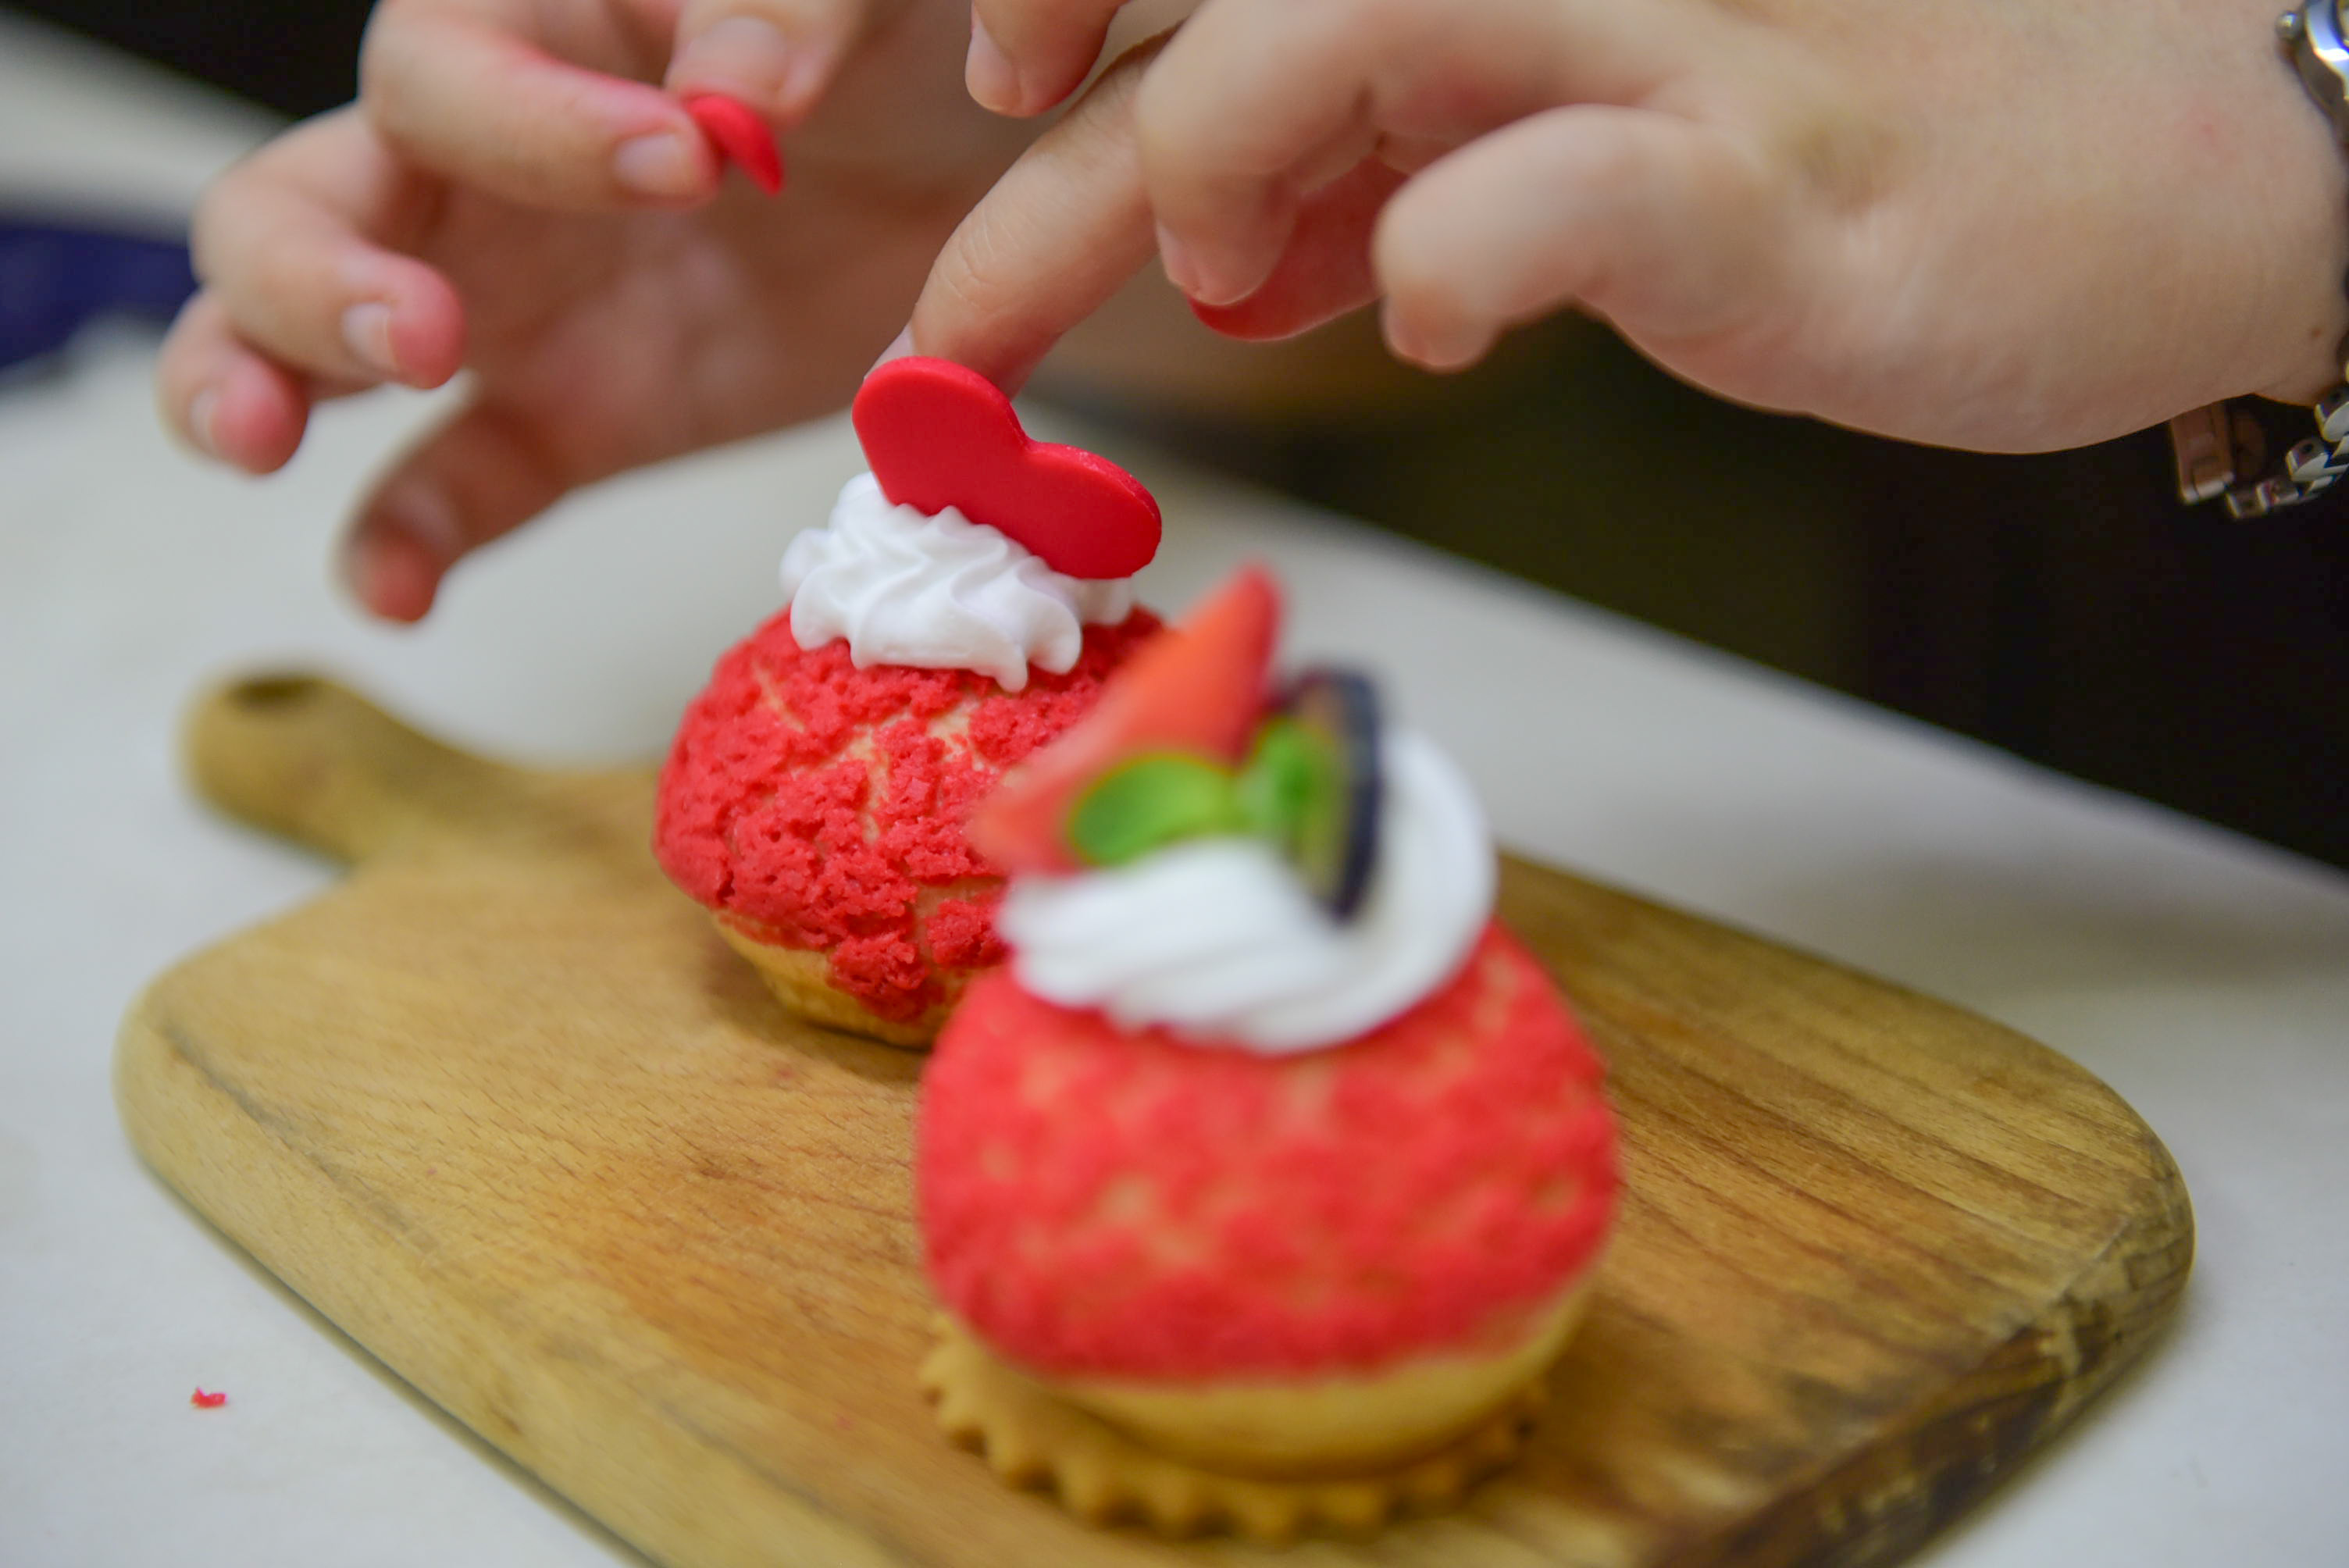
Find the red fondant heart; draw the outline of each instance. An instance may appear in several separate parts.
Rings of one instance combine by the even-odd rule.
[[[778,194],[783,183],[784,172],[780,151],[771,129],[756,112],[738,99],[720,94],[698,94],[685,98],[683,106],[724,160],[733,161],[768,196]]]
[[[854,403],[852,418],[871,469],[887,500],[932,515],[952,505],[969,520],[999,530],[1065,575],[1086,579],[1129,577],[1154,558],[1162,531],[1158,506],[1143,485],[1110,460],[1073,447],[1033,441],[1026,435],[1008,397],[978,373],[944,359],[913,356],[886,362],[869,375]]]

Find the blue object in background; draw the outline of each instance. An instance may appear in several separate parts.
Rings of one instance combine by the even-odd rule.
[[[69,223],[40,222],[0,217],[0,371],[63,347],[85,324],[100,315],[121,314],[167,323],[197,287],[184,242]]]

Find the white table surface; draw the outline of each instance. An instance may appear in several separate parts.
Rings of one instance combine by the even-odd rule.
[[[649,757],[719,650],[771,608],[776,557],[855,462],[837,424],[730,450],[606,486],[480,561],[414,633],[366,624],[327,584],[328,541],[360,474],[432,405],[396,397],[333,410],[288,474],[252,486],[174,452],[150,418],[147,337],[118,331],[86,340],[62,375],[0,387],[0,1564],[580,1566],[634,1555],[407,1389],[180,1204],[127,1148],[108,1090],[115,1022],[142,983],[183,955],[327,886],[330,869],[207,814],[173,776],[173,717],[202,677],[277,661],[328,666],[461,742],[533,759]],[[1363,658],[1391,676],[1401,706],[1464,760],[1512,844],[1949,997],[2047,1040],[2114,1084],[2168,1140],[2195,1194],[2201,1256],[2177,1326],[2144,1367],[1921,1560],[1935,1568],[2344,1563],[2349,1550],[2349,879],[1346,524],[1123,453],[1163,496],[1171,532],[1146,593],[1176,607],[1245,552],[1268,557],[1293,584],[1292,647]],[[171,211],[269,127],[261,119],[0,15],[0,194],[102,192]],[[195,1385],[229,1392],[226,1408],[191,1410]]]

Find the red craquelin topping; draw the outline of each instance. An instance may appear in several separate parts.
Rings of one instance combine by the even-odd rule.
[[[1601,1066],[1537,962],[1497,925],[1489,925],[1458,976],[1413,1009],[1349,1045],[1284,1058],[1120,1031],[1097,1013],[1069,1010],[1031,995],[1002,971],[976,982],[945,1030],[926,1074],[917,1141],[917,1200],[931,1278],[948,1306],[1016,1362],[1047,1374],[1151,1379],[1368,1372],[1416,1354],[1469,1347],[1547,1302],[1591,1264],[1610,1222],[1617,1185],[1613,1123],[1600,1091]]]
[[[709,686],[688,707],[659,781],[654,849],[663,869],[685,891],[763,942],[829,952],[833,983],[885,1019],[908,1021],[943,998],[936,970],[978,969],[1001,961],[989,914],[1000,891],[997,870],[965,841],[965,822],[1002,771],[1060,734],[1093,705],[1106,674],[1160,624],[1141,609],[1115,627],[1087,626],[1079,662],[1064,676],[1033,669],[1025,692],[1007,694],[990,677],[962,671],[854,666],[844,641],[802,651],[783,612],[721,658]]]

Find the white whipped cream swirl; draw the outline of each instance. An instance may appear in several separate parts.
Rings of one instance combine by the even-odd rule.
[[[805,649],[845,637],[854,665],[965,669],[991,676],[1008,692],[1024,689],[1030,666],[1063,674],[1078,661],[1086,624],[1120,624],[1133,607],[1130,580],[1085,580],[1064,576],[995,528],[971,522],[952,506],[933,516],[889,502],[870,473],[848,480],[825,527],[794,537],[781,562],[781,584],[790,603],[792,637]]]
[[[1275,850],[1255,838],[1216,837],[1180,843],[1124,866],[1064,876],[1015,878],[997,917],[998,929],[1013,946],[1017,977],[1033,994],[1071,1007],[1099,1007],[1123,1028],[1164,1025],[1181,1035],[1281,1056],[1354,1038],[1409,1009],[1453,976],[1480,934],[1493,906],[1497,866],[1475,791],[1446,756],[1419,736],[1396,730],[1384,742],[1379,856],[1364,902],[1351,922],[1339,923],[1313,900]]]

